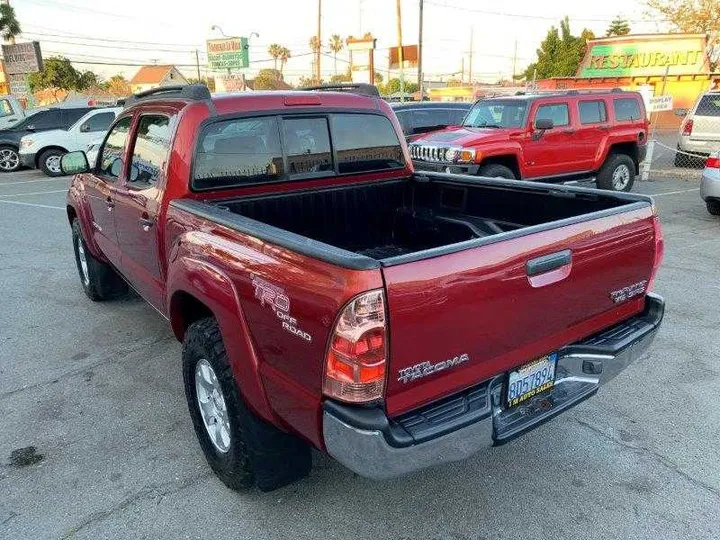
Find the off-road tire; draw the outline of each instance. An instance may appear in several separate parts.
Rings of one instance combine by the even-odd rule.
[[[2,145],[0,148],[0,152],[7,153],[9,158],[11,154],[13,156],[6,161],[4,166],[0,168],[0,172],[7,173],[11,172],[15,172],[21,168],[21,164],[18,149],[12,146],[8,145]]]
[[[513,171],[509,168],[503,165],[499,164],[488,164],[481,167],[478,172],[479,176],[492,178],[517,179]]]
[[[184,338],[182,351],[184,387],[189,410],[196,434],[207,461],[213,471],[225,485],[234,490],[243,490],[255,485],[262,491],[270,491],[291,483],[308,475],[311,467],[311,454],[309,445],[297,438],[284,432],[262,420],[251,411],[243,400],[233,375],[217,321],[212,316],[195,322],[188,327]],[[199,409],[195,380],[196,366],[201,359],[205,359],[211,365],[220,385],[230,424],[230,443],[227,452],[220,452],[210,439]]]
[[[72,235],[74,254],[82,288],[87,296],[93,301],[104,301],[119,297],[128,292],[128,286],[110,265],[95,258],[89,250],[83,237],[79,222],[76,218],[72,223]],[[87,276],[85,276],[81,261],[81,246],[86,261],[87,269]]]
[[[56,149],[48,149],[41,153],[38,159],[38,163],[39,167],[46,176],[53,177],[57,177],[62,176],[62,171],[54,171],[48,168],[46,163],[49,158],[55,156],[61,156],[65,154],[62,150]]]
[[[609,155],[596,176],[597,188],[614,191],[623,191],[628,192],[632,190],[635,178],[635,164],[632,158],[625,154],[615,153]],[[629,174],[629,179],[622,189],[617,189],[614,185],[613,179],[615,171],[624,165],[626,167]]]
[[[706,203],[707,211],[712,215],[716,216],[720,216],[720,201],[718,200],[707,200]]]

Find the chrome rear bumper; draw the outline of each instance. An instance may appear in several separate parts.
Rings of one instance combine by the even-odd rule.
[[[327,401],[324,406],[323,421],[324,442],[328,453],[351,470],[363,476],[376,479],[391,478],[442,463],[465,459],[482,448],[502,445],[540,425],[595,394],[600,386],[608,382],[646,352],[655,337],[664,313],[664,301],[659,295],[648,294],[645,310],[640,314],[579,343],[559,350],[555,384],[552,389],[536,396],[513,408],[507,408],[503,401],[503,390],[506,374],[501,374],[470,389],[390,420],[380,408],[360,408]]]

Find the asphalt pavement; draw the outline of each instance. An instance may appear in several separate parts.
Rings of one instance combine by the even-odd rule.
[[[209,471],[195,438],[183,394],[179,346],[164,319],[135,295],[112,303],[93,303],[83,295],[74,263],[64,203],[68,179],[49,179],[36,172],[25,171],[0,178],[0,539],[86,538],[347,539],[434,539],[461,540],[533,538],[552,539],[720,539],[720,331],[720,219],[708,215],[698,193],[699,173],[636,184],[636,191],[655,195],[665,232],[666,256],[655,290],[667,298],[666,318],[649,356],[636,363],[593,398],[509,445],[478,454],[467,461],[443,466],[391,481],[377,482],[359,477],[316,451],[311,477],[272,493],[230,491]]]

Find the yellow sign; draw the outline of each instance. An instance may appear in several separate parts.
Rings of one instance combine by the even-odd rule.
[[[588,49],[578,72],[578,77],[657,76],[663,76],[666,72],[671,75],[690,74],[708,74],[709,70],[707,50],[707,37],[702,34],[673,34],[669,35],[657,35],[625,36],[593,40],[588,43]]]

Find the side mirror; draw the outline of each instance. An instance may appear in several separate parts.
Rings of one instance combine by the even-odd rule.
[[[553,128],[554,124],[552,120],[547,118],[539,118],[535,120],[534,127],[535,130],[542,131],[548,130]]]
[[[89,164],[85,152],[81,151],[65,153],[61,158],[60,165],[61,170],[64,175],[68,175],[89,172]]]
[[[681,117],[685,117],[687,115],[688,111],[688,109],[684,108],[679,108],[674,110],[674,114],[677,116]]]
[[[80,126],[80,132],[85,133],[90,131],[90,126],[86,123]]]

